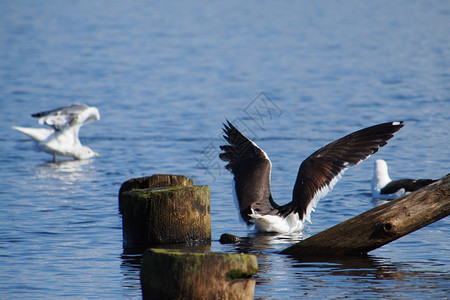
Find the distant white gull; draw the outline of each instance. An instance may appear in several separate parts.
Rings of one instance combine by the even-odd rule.
[[[433,179],[407,179],[393,180],[389,177],[387,164],[383,159],[379,159],[374,162],[374,173],[372,178],[371,187],[372,194],[373,198],[378,199],[390,200],[399,198],[410,192],[414,191],[432,183],[438,180]]]
[[[52,128],[28,128],[13,126],[12,128],[21,132],[30,137],[38,143],[38,146],[41,150],[53,155],[55,162],[57,156],[61,156],[72,157],[76,159],[86,159],[99,155],[88,147],[81,145],[79,138],[79,131],[81,126],[93,122],[98,121],[100,117],[98,109],[94,107],[90,107],[84,104],[77,103],[66,107],[62,107],[57,109],[33,114],[31,116],[39,119],[39,124],[50,126]]]
[[[346,169],[361,162],[377,151],[381,147],[387,144],[387,140],[393,137],[394,133],[404,126],[402,121],[386,123],[370,127],[354,132],[319,149],[302,162],[299,169],[293,192],[292,201],[284,205],[280,205],[274,202],[270,191],[271,162],[265,152],[236,129],[228,120],[226,126],[224,123],[224,138],[230,145],[219,146],[223,152],[219,156],[222,160],[228,162],[225,168],[234,174],[234,192],[238,202],[241,218],[249,225],[255,224],[256,230],[263,232],[292,233],[302,229],[305,220],[310,221],[310,214],[314,209],[320,199],[328,193],[342,176]]]

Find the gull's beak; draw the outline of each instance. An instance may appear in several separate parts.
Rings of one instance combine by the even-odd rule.
[[[97,157],[100,156],[99,153],[95,153],[93,154]]]

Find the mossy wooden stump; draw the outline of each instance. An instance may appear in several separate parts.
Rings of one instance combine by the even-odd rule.
[[[154,175],[150,177],[131,179],[123,184],[119,193],[119,203],[123,217],[123,239],[126,246],[138,245],[185,244],[209,244],[211,240],[210,195],[209,186],[194,186],[192,180],[180,175]]]
[[[209,252],[186,252],[177,250],[157,249],[148,249],[144,254],[140,277],[143,295],[143,299],[253,299],[255,284],[255,280],[251,277],[258,272],[257,258],[253,255],[245,254],[228,254]]]
[[[184,186],[194,186],[193,180],[181,175],[174,175],[158,174],[148,177],[133,178],[123,183],[119,191],[119,211],[122,212],[122,205],[123,193],[132,190],[140,189],[157,188],[169,187]]]

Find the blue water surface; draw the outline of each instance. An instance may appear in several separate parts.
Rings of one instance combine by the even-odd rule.
[[[374,160],[381,157],[389,163],[391,178],[418,177],[440,178],[450,171],[450,1],[434,1],[227,1],[156,2],[150,1],[33,1],[19,0],[0,3],[0,289],[1,299],[141,299],[139,277],[140,255],[124,251],[122,243],[122,223],[117,204],[117,195],[121,184],[128,179],[160,173],[183,174],[211,187],[212,251],[257,253],[260,271],[256,276],[255,299],[319,298],[398,299],[447,298],[450,293],[450,220],[446,218],[374,251],[364,258],[332,258],[311,261],[297,260],[277,253],[289,245],[380,204],[370,198],[370,182]],[[321,200],[302,236],[294,237],[255,236],[238,218],[231,192],[231,176],[218,158],[222,121],[233,121],[266,152],[272,161],[272,193],[279,203],[289,202],[300,162],[323,145],[356,130],[385,121],[404,120],[406,125],[386,146],[365,162],[349,170],[331,193]],[[50,155],[38,151],[31,140],[10,128],[14,125],[33,127],[40,126],[29,114],[81,101],[100,109],[101,121],[82,127],[80,134],[82,142],[101,154],[88,162],[67,160],[54,164]],[[248,245],[221,245],[217,240],[224,232],[249,237]]]

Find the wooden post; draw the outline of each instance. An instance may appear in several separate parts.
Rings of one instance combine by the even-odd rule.
[[[253,255],[245,254],[228,254],[209,252],[186,252],[178,250],[156,249],[149,249],[144,253],[141,271],[141,285],[144,299],[253,299],[255,280],[250,277],[258,272],[257,258]]]
[[[133,178],[124,182],[119,190],[119,212],[122,213],[122,203],[123,193],[131,190],[138,189],[156,188],[165,187],[188,186],[194,186],[193,180],[181,175],[175,175],[157,174],[149,177]]]
[[[135,179],[123,184],[119,194],[123,218],[123,233],[124,245],[128,247],[140,244],[149,245],[172,244],[209,244],[211,240],[210,195],[209,186],[193,186],[192,181],[183,176],[171,175],[153,175],[155,176]],[[185,186],[175,186],[180,183]]]
[[[312,236],[282,251],[282,253],[298,257],[311,256],[347,255],[364,254],[445,217],[450,214],[450,174],[436,182],[406,196],[379,206]]]

